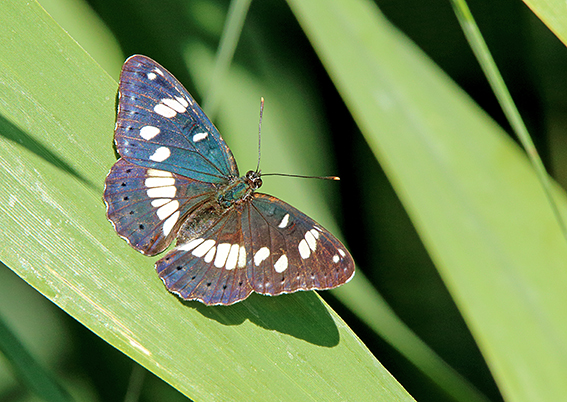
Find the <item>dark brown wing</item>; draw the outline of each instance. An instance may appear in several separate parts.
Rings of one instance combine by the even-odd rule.
[[[329,232],[310,218],[290,205],[274,197],[256,192],[242,216],[242,225],[244,236],[249,247],[248,279],[253,290],[261,294],[274,295],[312,289],[320,290],[334,288],[348,282],[354,274],[354,261],[344,245]]]

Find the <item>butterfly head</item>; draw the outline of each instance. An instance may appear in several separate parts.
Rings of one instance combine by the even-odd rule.
[[[255,190],[261,187],[263,183],[261,177],[261,175],[260,171],[248,171],[245,176],[245,180],[249,187],[253,190]]]

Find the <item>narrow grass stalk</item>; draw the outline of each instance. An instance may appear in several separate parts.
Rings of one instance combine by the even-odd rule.
[[[223,84],[228,71],[243,28],[244,23],[251,1],[252,0],[233,0],[230,5],[223,33],[221,37],[211,78],[210,85],[203,102],[203,108],[211,120],[214,121],[219,102],[219,91]]]
[[[139,401],[147,371],[143,367],[138,364],[134,362],[128,385],[127,391],[123,402],[137,402]]]
[[[38,361],[34,358],[11,330],[0,316],[0,351],[5,357],[10,364],[18,380],[22,382],[25,387],[46,402],[69,402],[73,400],[69,393],[59,384],[55,378],[42,367]]]
[[[465,0],[451,0],[454,11],[466,37],[480,65],[490,84],[505,115],[525,150],[534,168],[562,232],[567,241],[567,227],[558,207],[557,203],[551,191],[551,184],[547,173],[535,146],[521,117],[510,94],[502,77]]]

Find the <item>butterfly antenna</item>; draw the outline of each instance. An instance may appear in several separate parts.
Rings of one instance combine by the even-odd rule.
[[[262,96],[261,99],[260,113],[259,122],[259,130],[258,151],[258,159],[256,173],[259,173],[260,171],[261,148],[261,130],[263,113],[264,105],[264,99]]]
[[[306,178],[310,178],[328,180],[335,180],[337,181],[341,179],[337,176],[318,176],[298,175],[294,174],[272,173],[262,174],[262,176],[282,176],[287,177]],[[261,101],[259,123],[259,129],[258,152],[258,159],[256,172],[259,173],[260,171],[261,147],[261,131],[262,121],[264,106],[264,99],[265,98],[261,97]]]
[[[262,176],[282,176],[287,177],[304,178],[315,179],[332,180],[339,181],[341,177],[335,176],[319,176],[299,175],[293,174],[273,173],[268,173],[266,174],[262,174]]]

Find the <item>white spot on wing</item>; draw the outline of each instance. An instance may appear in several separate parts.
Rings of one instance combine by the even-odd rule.
[[[185,251],[189,251],[193,249],[202,243],[203,243],[204,239],[200,238],[199,238],[191,240],[187,243],[180,246],[179,249]]]
[[[189,105],[188,101],[185,99],[181,97],[176,96],[175,98],[183,107],[187,108]]]
[[[274,265],[274,270],[275,268],[276,272],[280,273],[286,270],[288,266],[288,259],[286,255],[284,254],[278,259]]]
[[[151,72],[147,74],[147,78],[150,80],[154,80],[157,76],[155,73]]]
[[[299,252],[301,256],[303,259],[307,259],[310,255],[310,249],[305,239],[302,239],[299,244],[298,247]]]
[[[148,188],[147,193],[148,197],[153,198],[174,198],[176,194],[176,190],[177,190],[175,186],[168,186],[164,187]]]
[[[231,247],[230,243],[222,243],[218,245],[217,250],[218,248],[217,256],[214,263],[215,267],[220,268],[224,266],[229,253]]]
[[[156,187],[160,187],[171,186],[175,184],[175,179],[171,177],[150,177],[146,179],[144,183],[146,187],[150,187],[151,188]]]
[[[241,246],[239,252],[238,258],[238,262],[237,266],[240,268],[244,268],[246,265],[246,251],[245,247]]]
[[[163,231],[165,236],[169,235],[169,234],[175,225],[178,219],[180,214],[178,210],[166,220],[163,225]]]
[[[163,77],[164,77],[164,73],[158,68],[156,67],[152,70],[156,73],[162,76]]]
[[[205,241],[196,248],[193,250],[192,254],[197,257],[202,257],[216,244],[215,240],[210,239]]]
[[[158,104],[154,106],[154,112],[164,117],[168,118],[172,118],[176,116],[177,112],[173,109],[161,103]]]
[[[140,129],[140,135],[143,139],[147,140],[151,140],[152,139],[160,133],[160,129],[154,126],[153,126],[147,125],[149,126],[145,126]]]
[[[287,226],[289,222],[289,214],[286,214],[282,219],[278,226],[279,228],[283,228],[287,227]]]
[[[309,231],[305,233],[305,239],[309,247],[312,251],[315,251],[316,249],[316,240],[312,233]]]
[[[151,205],[154,207],[160,207],[165,204],[171,201],[171,199],[165,198],[159,198],[151,201]]]
[[[343,257],[345,257],[346,253],[341,249],[338,249],[339,254]]]
[[[332,259],[334,263],[338,263],[340,261],[340,257],[338,255],[334,255]]]
[[[315,239],[318,239],[319,237],[319,232],[317,230],[313,229],[312,228],[309,232],[312,234]]]
[[[174,213],[174,212],[178,210],[179,206],[179,202],[177,200],[173,200],[159,208],[156,212],[157,215],[160,220],[163,220]]]
[[[213,246],[207,253],[204,258],[204,261],[208,263],[209,263],[213,260],[215,253],[216,249],[217,248]]]
[[[254,258],[254,262],[256,266],[259,266],[261,262],[265,260],[270,254],[270,250],[266,247],[262,247],[255,253]]]
[[[151,169],[151,168],[147,170],[147,175],[151,177],[173,177],[172,173],[170,172],[165,171],[156,169]]]
[[[227,259],[225,268],[228,270],[231,270],[235,268],[237,263],[239,250],[239,245],[237,244],[233,244],[230,249],[230,251]]]
[[[150,156],[149,159],[158,162],[162,162],[167,159],[171,154],[171,150],[167,147],[162,147],[164,146],[157,148],[153,155]]]
[[[179,100],[169,98],[165,98],[161,100],[161,102],[178,113],[184,113],[186,110],[186,106],[185,106],[178,101]]]
[[[193,141],[196,142],[202,141],[203,139],[207,138],[208,134],[209,133],[202,132],[201,133],[197,133],[193,135]]]

